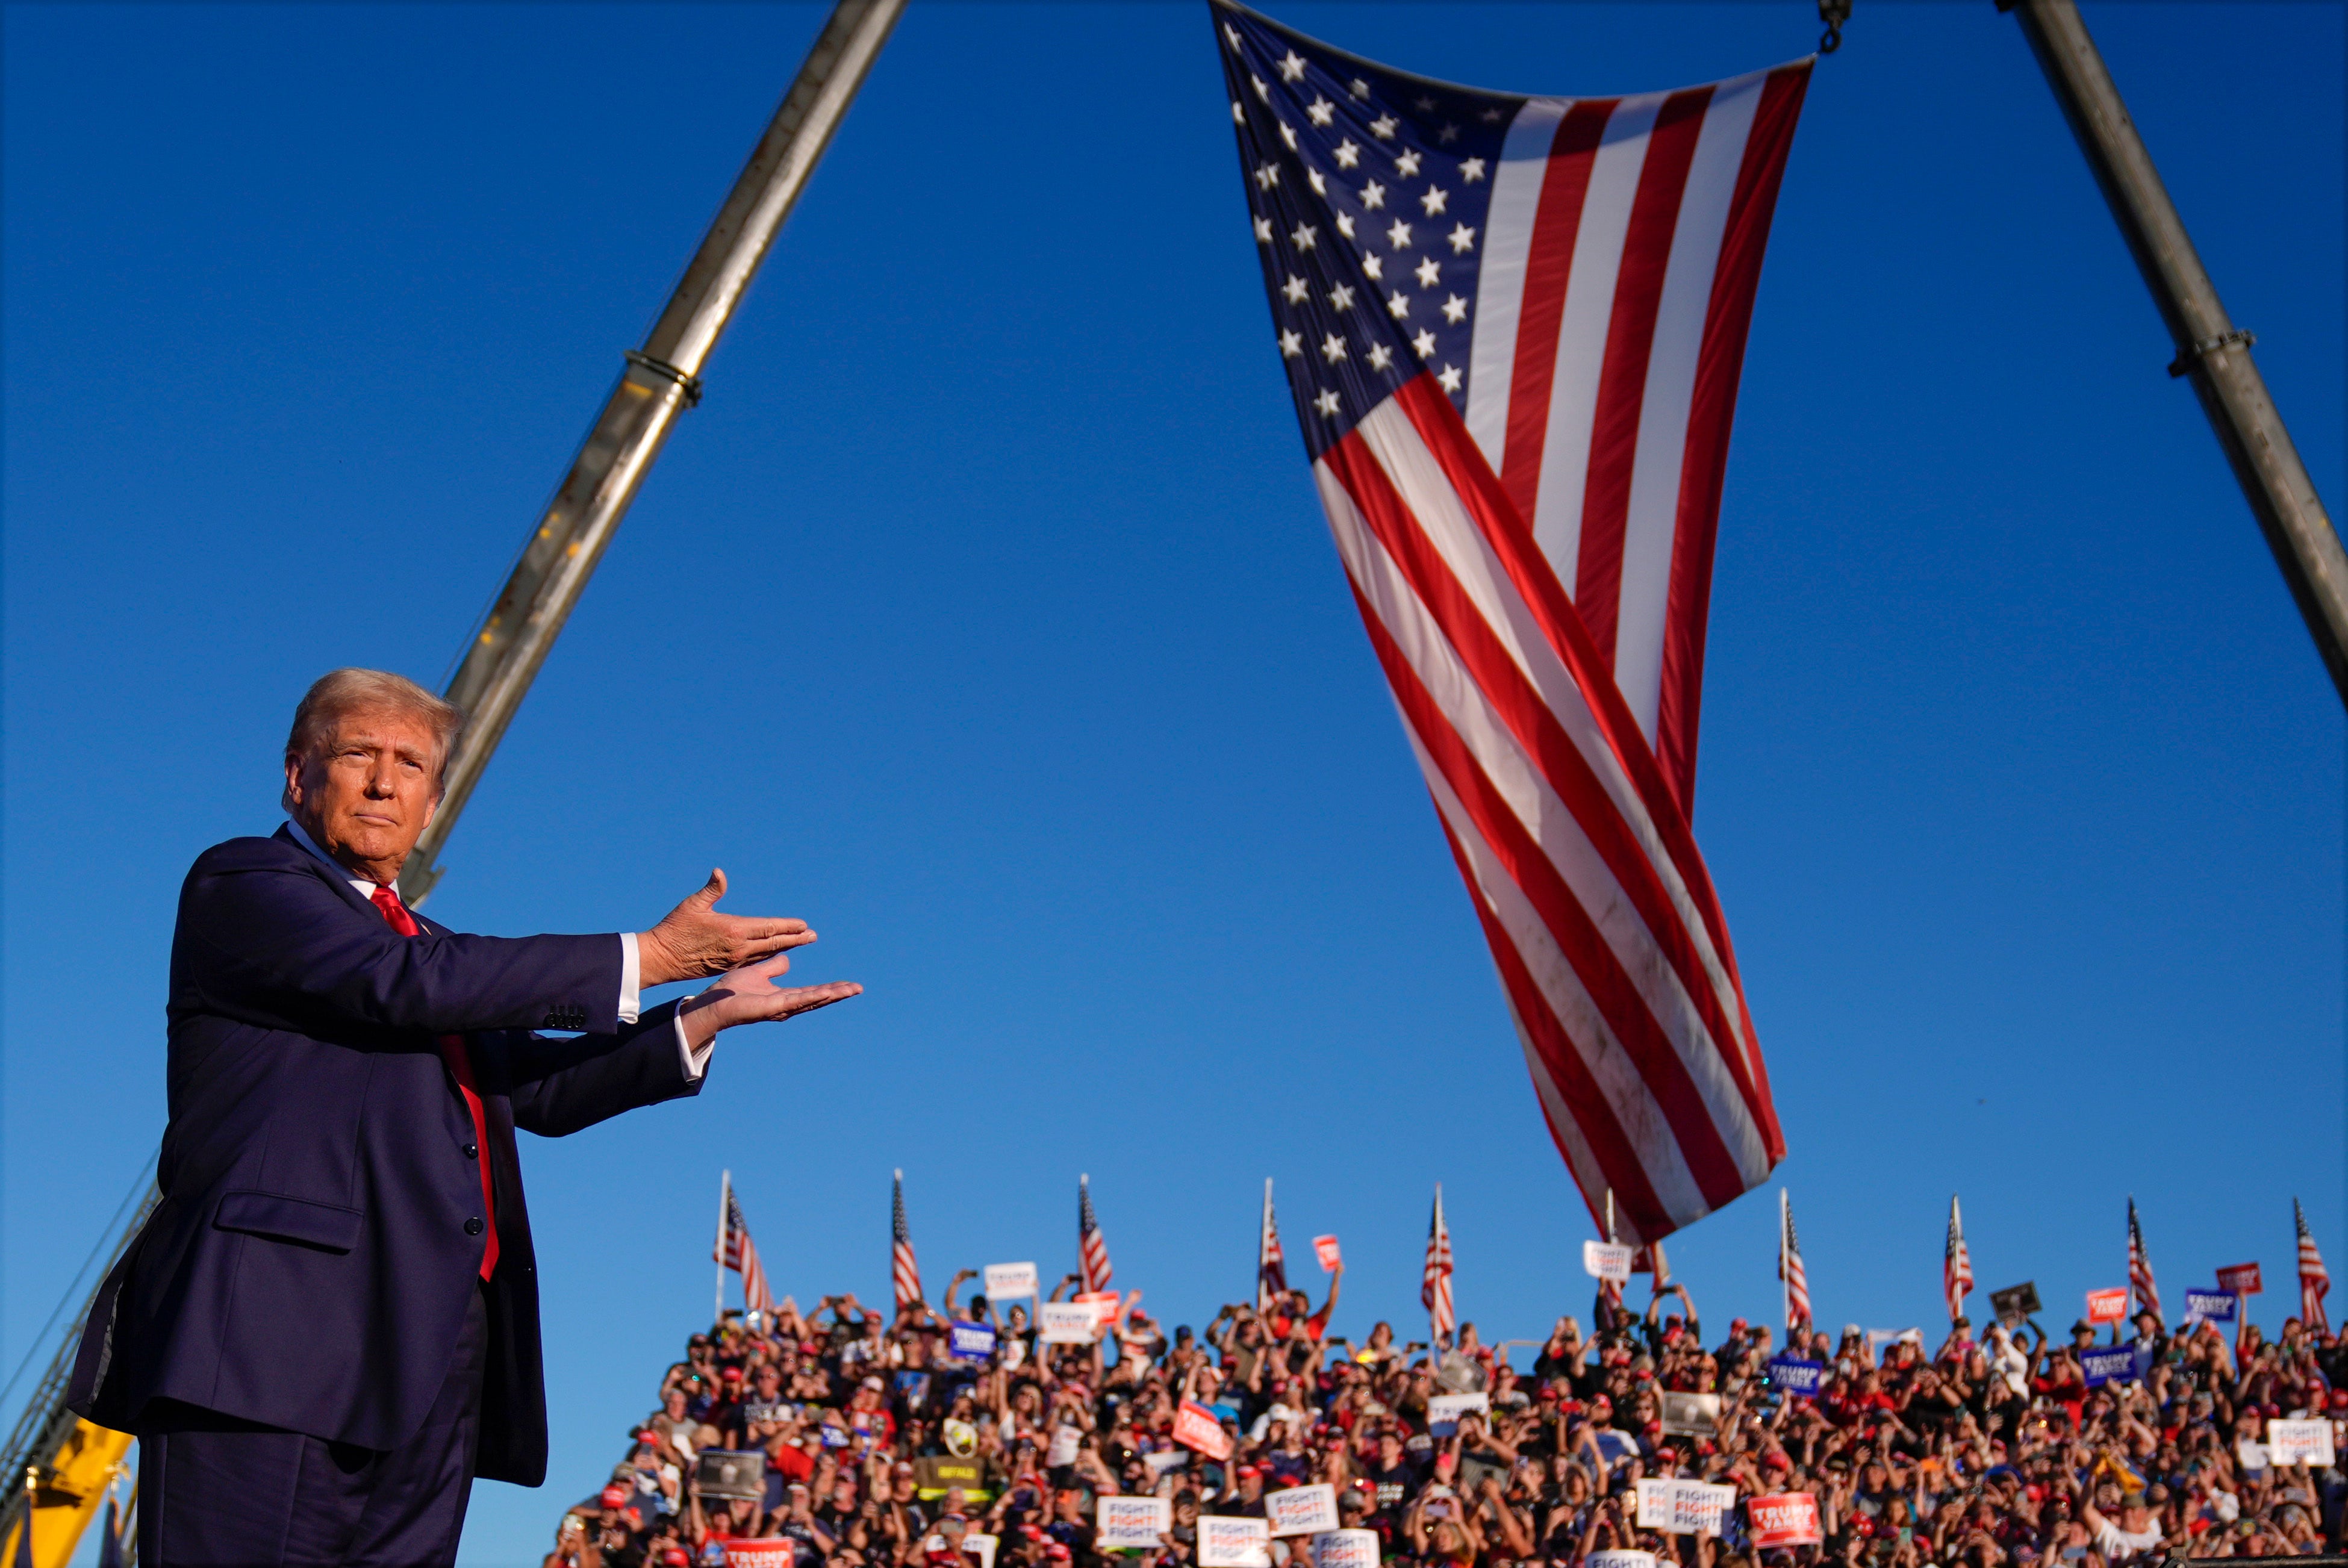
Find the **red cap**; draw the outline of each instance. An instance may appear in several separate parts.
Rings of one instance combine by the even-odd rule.
[[[1045,1549],[1046,1559],[1057,1561],[1068,1561],[1071,1556],[1069,1549],[1066,1544],[1054,1540]]]
[[[721,1369],[721,1377],[726,1380],[739,1381],[743,1376],[742,1367],[729,1365]]]
[[[661,1560],[665,1568],[690,1568],[690,1557],[685,1549],[679,1546],[671,1545],[664,1549]]]
[[[604,1488],[600,1497],[601,1507],[618,1509],[628,1501],[628,1491],[615,1483]]]

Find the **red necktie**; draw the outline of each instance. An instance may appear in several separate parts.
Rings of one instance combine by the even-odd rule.
[[[499,1256],[499,1240],[494,1208],[489,1145],[483,1105],[479,1094],[467,1047],[459,1035],[441,1035],[438,1041],[442,1055],[456,1079],[476,1132],[475,1146],[480,1173],[487,1240],[479,1273],[485,1282],[492,1276]],[[370,898],[389,925],[408,938],[420,934],[419,925],[391,887],[376,886]]]

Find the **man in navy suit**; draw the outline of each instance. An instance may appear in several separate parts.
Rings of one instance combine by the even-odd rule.
[[[79,1349],[69,1400],[77,1413],[141,1439],[138,1557],[149,1568],[345,1564],[407,1568],[452,1563],[474,1476],[540,1485],[548,1454],[535,1273],[515,1130],[560,1137],[635,1107],[698,1093],[717,1031],[795,1015],[860,993],[853,983],[781,989],[788,950],[816,940],[802,921],[718,915],[723,872],[645,933],[498,938],[454,934],[404,907],[394,881],[439,801],[442,769],[463,716],[411,681],[379,672],[339,669],[316,682],[298,707],[285,753],[284,825],[273,837],[229,840],[199,857],[182,889],[170,974],[167,1127],[158,1172],[160,1203],[102,1286]],[[723,975],[684,1003],[640,1010],[642,987]]]

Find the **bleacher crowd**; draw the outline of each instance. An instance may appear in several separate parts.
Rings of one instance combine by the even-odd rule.
[[[1327,1482],[1343,1530],[1374,1532],[1379,1559],[1428,1568],[1581,1567],[1599,1553],[1644,1553],[1687,1568],[2122,1568],[2167,1557],[2278,1556],[2338,1549],[2345,1480],[2336,1467],[2279,1462],[2264,1440],[2270,1420],[2328,1420],[2348,1455],[2348,1369],[2336,1336],[2291,1319],[2276,1339],[2141,1313],[2109,1333],[1957,1320],[1942,1344],[1734,1321],[1714,1337],[1684,1285],[1664,1285],[1642,1314],[1602,1291],[1586,1316],[1560,1315],[1543,1344],[1486,1345],[1468,1322],[1432,1351],[1378,1322],[1358,1343],[1331,1332],[1341,1266],[1319,1310],[1300,1292],[1226,1307],[1202,1329],[1161,1325],[1130,1303],[1088,1343],[1046,1343],[1024,1304],[954,1303],[965,1272],[934,1311],[918,1298],[888,1314],[845,1295],[726,1320],[692,1336],[605,1485],[567,1512],[545,1568],[1200,1568],[1202,1519],[1265,1518],[1269,1493]],[[1734,1502],[1693,1532],[1641,1527],[1640,1481],[1677,1479],[1734,1488]],[[1101,1499],[1164,1497],[1171,1522],[1148,1547],[1111,1549],[1097,1542]],[[1262,1550],[1272,1568],[1315,1568],[1313,1537],[1273,1535]],[[709,1479],[756,1450],[752,1497]],[[1764,1501],[1806,1496],[1805,1531]],[[2133,1346],[2125,1376],[2110,1374],[2111,1346]],[[1616,1555],[1590,1568],[1653,1568]]]

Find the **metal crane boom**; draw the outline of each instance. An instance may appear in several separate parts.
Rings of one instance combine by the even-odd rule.
[[[659,318],[639,348],[626,352],[626,366],[493,603],[477,628],[444,695],[468,717],[447,768],[441,806],[401,872],[401,892],[412,905],[423,903],[442,873],[435,862],[497,746],[655,459],[678,413],[700,401],[702,368],[903,9],[904,0],[839,0]]]

